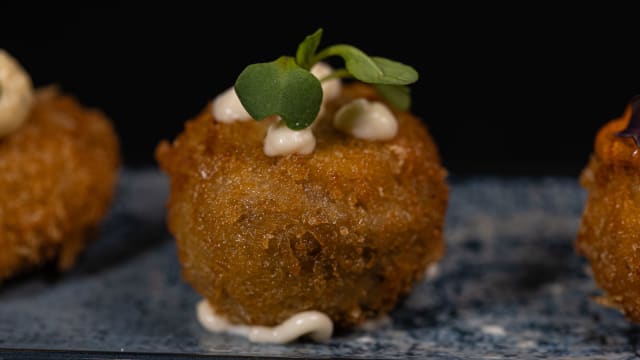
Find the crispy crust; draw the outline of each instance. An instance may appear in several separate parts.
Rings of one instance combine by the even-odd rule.
[[[162,168],[171,176],[168,226],[176,238],[185,279],[212,304],[216,311],[236,323],[275,325],[297,312],[312,309],[326,312],[340,327],[353,325],[391,309],[401,295],[406,294],[428,266],[441,258],[444,250],[442,231],[448,195],[445,170],[441,167],[436,147],[420,120],[406,112],[395,112],[399,122],[399,135],[389,142],[372,142],[355,139],[339,132],[325,119],[316,126],[317,148],[310,156],[294,155],[272,158],[264,155],[262,145],[270,120],[222,124],[215,122],[208,106],[196,119],[187,122],[184,132],[171,144],[163,142],[157,147],[157,157]],[[359,84],[345,87],[341,98],[328,105],[327,114],[333,114],[341,104],[358,97],[377,98],[372,88]]]
[[[0,250],[0,281],[22,271],[56,260],[59,269],[67,269],[73,264],[78,254],[85,246],[88,236],[105,214],[113,192],[119,163],[117,138],[109,122],[104,115],[96,111],[81,108],[73,98],[60,94],[53,88],[47,88],[37,92],[32,110],[27,121],[19,130],[0,140]]]
[[[576,244],[577,250],[588,258],[596,281],[606,294],[598,300],[603,304],[617,308],[633,321],[640,323],[640,152],[631,138],[619,138],[614,134],[624,129],[628,124],[631,112],[629,107],[622,117],[609,122],[598,133],[595,144],[595,153],[581,175],[581,183],[589,192]]]

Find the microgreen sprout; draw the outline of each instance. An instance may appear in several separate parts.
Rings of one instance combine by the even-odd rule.
[[[410,107],[410,97],[408,85],[418,80],[418,73],[412,67],[386,58],[370,56],[354,46],[343,44],[333,45],[318,51],[323,31],[320,29],[306,37],[298,47],[295,57],[283,56],[272,62],[252,64],[246,67],[236,80],[235,89],[242,104],[250,115],[258,121],[277,114],[291,130],[300,130],[310,126],[319,113],[323,96],[321,82],[336,78],[352,78],[375,86],[379,94],[393,106],[404,111]],[[335,70],[329,77],[319,80],[309,71],[313,65],[325,59],[338,55],[344,62],[345,68]]]

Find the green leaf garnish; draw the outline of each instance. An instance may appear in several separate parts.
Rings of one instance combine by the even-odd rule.
[[[272,62],[255,64],[247,66],[236,81],[235,89],[242,104],[255,120],[261,120],[270,116],[279,115],[288,127],[295,130],[301,130],[311,125],[319,112],[323,96],[320,81],[311,74],[310,70],[314,64],[329,57],[338,56],[344,60],[345,68],[337,70],[323,81],[335,78],[352,78],[375,85],[380,95],[396,108],[406,110],[410,105],[410,97],[408,85],[418,80],[418,73],[410,66],[386,58],[369,56],[356,47],[344,44],[334,45],[317,52],[323,33],[323,29],[319,29],[304,39],[297,49],[295,58],[284,56]]]
[[[322,59],[332,56],[341,56],[345,62],[346,69],[352,76],[361,81],[372,84],[407,85],[418,80],[418,74],[412,67],[388,59],[377,57],[370,57],[358,48],[348,45],[334,45],[323,50],[315,58],[316,62]]]
[[[298,65],[307,70],[310,70],[313,64],[312,59],[316,52],[320,42],[323,33],[323,29],[319,29],[311,35],[307,36],[303,42],[299,44],[296,54],[296,61]]]
[[[320,81],[308,71],[300,67],[292,57],[283,56],[273,62],[253,64],[244,69],[237,79],[234,87],[242,104],[252,117],[258,121],[271,116],[279,115],[288,127],[295,130],[300,130],[309,126],[315,119],[319,111],[323,97]]]
[[[357,48],[349,45],[335,45],[322,50],[316,57],[316,61],[332,56],[341,56],[345,62],[346,69],[352,76],[361,81],[365,82],[372,83],[384,76],[383,72],[372,59],[363,52]]]
[[[419,78],[417,71],[411,67],[396,61],[381,57],[372,57],[372,59],[383,72],[384,74],[383,78],[378,82],[371,82],[375,84],[400,85],[407,85],[416,82]]]
[[[376,84],[375,87],[378,92],[389,104],[398,109],[405,111],[409,109],[411,104],[410,89],[409,87],[402,85],[392,85]]]

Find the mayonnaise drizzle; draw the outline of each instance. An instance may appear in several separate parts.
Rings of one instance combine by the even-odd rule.
[[[203,327],[212,332],[223,332],[246,337],[253,342],[281,344],[291,342],[302,336],[307,335],[313,340],[319,342],[325,342],[329,340],[333,332],[333,324],[330,318],[326,314],[316,311],[307,311],[296,314],[286,320],[282,324],[272,327],[260,326],[238,325],[232,324],[222,317],[216,314],[210,305],[207,300],[201,300],[196,307],[198,320]]]
[[[234,87],[231,87],[219,95],[214,100],[212,110],[214,118],[219,122],[224,123],[231,123],[237,121],[248,121],[252,119],[251,115],[246,110],[243,106],[238,97]]]
[[[323,93],[323,103],[336,99],[340,95],[342,86],[340,78],[336,78],[321,82]],[[323,62],[315,63],[309,71],[317,78],[321,80],[332,74],[334,70],[331,66]]]
[[[264,141],[264,153],[268,156],[276,156],[292,154],[296,153],[304,155],[309,154],[314,150],[316,144],[316,140],[312,132],[311,126],[301,130],[295,130],[289,129],[283,121],[280,120],[270,125]]]
[[[33,101],[33,89],[31,79],[25,70],[21,67],[19,63],[4,50],[0,49],[0,137],[8,134],[16,130],[22,125],[29,115]]]
[[[380,102],[371,102],[363,98],[358,98],[340,108],[336,113],[334,119],[334,126],[340,130],[357,138],[374,141],[382,141],[389,140],[396,136],[398,130],[398,126],[396,118],[386,105]]]

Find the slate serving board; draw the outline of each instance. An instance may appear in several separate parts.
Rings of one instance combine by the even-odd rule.
[[[623,359],[635,357],[640,339],[640,328],[630,324],[617,312],[597,306],[590,298],[599,293],[588,273],[586,262],[574,253],[573,244],[585,195],[574,178],[514,179],[476,178],[453,180],[446,230],[448,250],[435,279],[421,283],[391,314],[389,320],[375,329],[362,329],[339,333],[327,344],[301,342],[282,346],[253,344],[239,337],[206,333],[197,323],[193,307],[200,298],[181,280],[173,242],[164,225],[164,204],[168,188],[166,178],[155,170],[125,170],[122,175],[117,198],[101,234],[72,272],[55,276],[45,271],[22,277],[0,286],[0,359],[21,358],[29,359],[178,358],[188,359],[209,356],[225,358],[263,357],[282,358],[447,358],[590,358]]]

